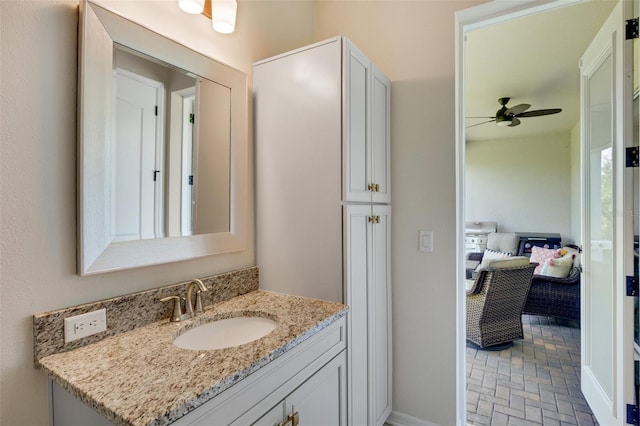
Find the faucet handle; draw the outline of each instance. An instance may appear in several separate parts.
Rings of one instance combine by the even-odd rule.
[[[179,296],[170,296],[159,299],[162,302],[166,302],[172,300],[174,300],[174,304],[172,316],[170,320],[172,322],[177,322],[181,320],[183,314],[182,311],[181,305],[181,301]]]
[[[199,314],[204,313],[204,311],[202,303],[202,291],[200,290],[199,289],[196,293],[196,300],[195,313]]]

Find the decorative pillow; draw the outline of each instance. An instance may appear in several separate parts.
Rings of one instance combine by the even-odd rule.
[[[497,251],[489,249],[485,249],[483,256],[482,261],[475,270],[478,271],[481,269],[485,269],[492,260],[506,258],[511,256],[511,253]]]
[[[574,254],[568,254],[564,256],[559,258],[551,258],[546,260],[541,271],[540,275],[542,275],[560,278],[566,278],[569,274],[573,265],[574,259]]]
[[[546,260],[553,258],[560,258],[559,249],[548,249],[540,247],[532,246],[531,253],[530,262],[537,262],[539,265],[535,268],[534,273],[536,275],[540,275],[543,267]]]
[[[565,246],[561,248],[563,249],[562,250],[567,252],[567,255],[573,255],[573,266],[579,266],[581,262],[580,255],[580,251],[577,249],[573,247],[569,246]]]

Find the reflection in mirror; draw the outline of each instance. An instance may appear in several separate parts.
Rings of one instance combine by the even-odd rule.
[[[230,89],[224,86],[115,43],[113,66],[114,121],[112,198],[114,207],[112,228],[114,241],[120,241],[171,236],[229,232],[230,171]]]
[[[83,275],[176,261],[245,249],[246,240],[247,165],[247,84],[246,75],[177,43],[87,0],[80,3],[78,143],[79,235],[78,272]]]

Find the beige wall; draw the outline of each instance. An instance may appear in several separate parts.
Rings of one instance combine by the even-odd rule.
[[[434,424],[451,425],[455,424],[456,334],[455,155],[454,12],[480,2],[448,1],[319,1],[316,7],[317,40],[340,34],[349,37],[392,81],[391,117],[392,141],[392,260],[394,365],[394,411]],[[434,234],[434,253],[418,253],[418,230],[432,230]]]
[[[229,37],[215,34],[204,19],[196,20],[177,11],[169,15],[148,1],[110,1],[111,6],[125,10],[147,25],[249,74],[252,61],[339,34],[349,36],[392,81],[393,252],[394,342],[394,410],[433,424],[450,425],[455,422],[456,341],[455,256],[454,12],[483,1],[424,0],[420,1],[323,1],[315,4],[307,1],[240,1],[236,33]],[[87,277],[75,276],[75,144],[77,0],[25,0],[0,2],[1,112],[0,227],[0,374],[1,386],[0,425],[44,425],[47,421],[46,379],[32,368],[31,317],[33,313],[86,302],[247,265],[254,264],[253,249],[243,253]],[[418,229],[434,230],[434,252],[426,254],[417,251]]]
[[[569,243],[575,240],[572,228],[572,172],[571,139],[569,133],[563,133],[524,138],[469,142],[466,146],[466,221],[497,221],[499,232],[547,232],[560,233],[564,242]]]
[[[76,81],[78,0],[22,0],[18,1],[0,1],[0,51],[1,55],[0,110],[0,217],[0,425],[48,425],[46,378],[33,368],[31,314],[145,289],[254,264],[253,237],[253,215],[250,214],[251,248],[241,253],[86,277],[76,276]],[[207,19],[179,13],[176,2],[121,1],[110,2],[153,28],[160,29],[172,37],[249,74],[252,61],[309,43],[313,32],[313,8],[310,2],[261,1],[240,3],[237,30],[231,37],[214,34]],[[253,188],[249,205],[253,205]]]

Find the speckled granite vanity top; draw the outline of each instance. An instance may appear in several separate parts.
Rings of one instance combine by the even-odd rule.
[[[347,307],[341,304],[256,290],[207,307],[203,315],[181,322],[173,323],[165,319],[68,351],[45,356],[36,360],[36,367],[43,370],[63,387],[116,424],[133,425],[155,425],[168,424],[207,401],[308,338],[346,314]],[[252,342],[235,347],[217,350],[187,350],[176,347],[172,342],[175,337],[188,329],[213,320],[241,315],[263,316],[275,320],[278,325],[270,334]]]

